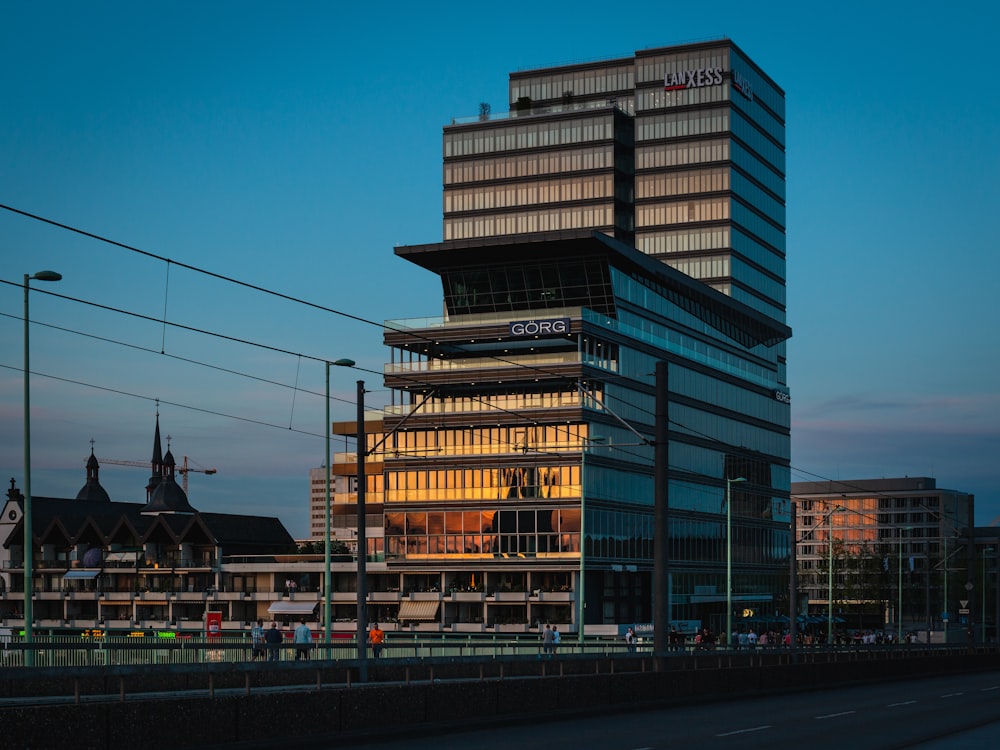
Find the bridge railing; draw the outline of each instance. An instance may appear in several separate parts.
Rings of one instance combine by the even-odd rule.
[[[0,667],[25,666],[25,653],[34,652],[34,667],[109,666],[135,666],[165,664],[231,663],[251,661],[253,657],[250,641],[242,636],[159,638],[154,634],[141,637],[134,635],[107,635],[95,638],[63,635],[35,637],[30,645],[15,636],[0,642]],[[653,643],[650,639],[631,647],[622,641],[602,638],[562,642],[548,652],[538,638],[484,637],[445,635],[392,634],[383,647],[381,657],[398,659],[455,658],[492,658],[571,655],[597,657],[651,656]],[[925,653],[929,650],[947,649],[949,645],[903,644],[847,644],[834,646],[796,646],[795,651],[802,653],[891,651],[895,653]],[[789,653],[790,648],[778,645],[747,648],[716,646],[705,647],[688,644],[671,647],[667,655],[700,655]],[[352,639],[334,639],[329,645],[316,640],[308,649],[310,659],[351,660],[358,658],[357,642]],[[295,659],[296,646],[286,639],[276,649],[276,661]],[[370,659],[373,655],[369,648],[366,653]],[[269,659],[269,651],[262,658]]]

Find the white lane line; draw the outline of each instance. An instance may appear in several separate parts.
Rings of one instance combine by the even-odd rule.
[[[818,720],[823,719],[833,718],[852,714],[857,712],[852,710],[832,714],[816,716],[815,718]]]
[[[955,693],[945,694],[939,697],[943,698],[947,698],[956,697],[964,695],[964,692],[957,692]]]
[[[993,686],[991,687],[983,688],[980,690],[984,692],[988,691],[992,691],[1000,689],[1000,686]]]
[[[716,737],[722,737],[747,733],[759,731],[771,728],[770,724],[761,726],[734,731],[725,733],[717,734]]]
[[[888,704],[888,707],[895,707],[914,704],[918,702],[915,700],[910,700],[908,701],[901,702],[890,704]]]

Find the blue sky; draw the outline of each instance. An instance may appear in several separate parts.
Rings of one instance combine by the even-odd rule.
[[[99,457],[146,461],[151,454],[155,398],[175,456],[219,473],[190,475],[191,502],[201,510],[278,515],[296,537],[307,534],[307,471],[323,461],[323,359],[353,358],[367,371],[333,370],[334,419],[352,419],[356,378],[367,380],[369,406],[381,406],[382,320],[439,315],[442,302],[437,277],[393,257],[393,246],[441,241],[441,127],[455,117],[474,116],[481,101],[506,112],[507,74],[513,70],[631,55],[637,49],[729,36],[779,83],[787,94],[789,379],[793,402],[793,481],[931,475],[943,486],[976,494],[978,524],[1000,517],[1000,404],[996,249],[992,224],[999,169],[993,47],[999,14],[992,3],[794,3],[630,4],[628,14],[610,15],[608,3],[476,4],[203,3],[43,2],[6,4],[0,32],[0,60],[6,75],[0,121],[0,203],[173,260],[173,265],[0,209],[0,280],[0,324],[0,471],[22,484],[22,276],[49,267],[65,277],[31,295],[31,319],[79,333],[32,325],[31,355],[32,379],[33,493],[71,496],[82,486],[92,438]],[[101,480],[115,500],[143,500],[146,471],[106,464]],[[179,262],[348,314],[341,315],[272,297],[187,270]],[[284,354],[161,325],[168,321],[282,349]],[[147,316],[147,321],[41,294],[48,290]]]

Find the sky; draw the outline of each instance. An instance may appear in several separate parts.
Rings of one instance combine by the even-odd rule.
[[[788,376],[792,402],[792,478],[794,482],[934,475],[939,486],[975,494],[978,525],[1000,520],[1000,397],[996,235],[998,99],[994,91],[996,5],[985,2],[786,3],[630,4],[619,14],[604,2],[489,5],[472,3],[54,2],[5,3],[0,45],[4,84],[0,131],[0,476],[23,486],[23,275],[50,268],[64,275],[60,283],[31,282],[30,327],[32,492],[41,496],[76,496],[92,442],[98,458],[149,462],[155,414],[178,462],[217,474],[189,473],[189,499],[198,510],[278,516],[296,538],[308,534],[308,471],[325,459],[325,360],[354,359],[358,369],[331,369],[332,419],[353,419],[357,379],[365,380],[367,407],[383,406],[381,323],[442,314],[439,278],[394,256],[393,247],[442,241],[442,127],[454,118],[475,116],[484,101],[498,114],[507,111],[507,75],[521,69],[630,56],[637,50],[729,36],[785,90],[787,113]],[[114,500],[143,502],[148,470],[104,463],[100,479]]]

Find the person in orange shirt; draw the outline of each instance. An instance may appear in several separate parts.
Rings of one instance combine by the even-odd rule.
[[[374,658],[379,658],[381,654],[385,638],[385,633],[379,627],[378,623],[376,622],[370,626],[368,641],[372,648]]]

